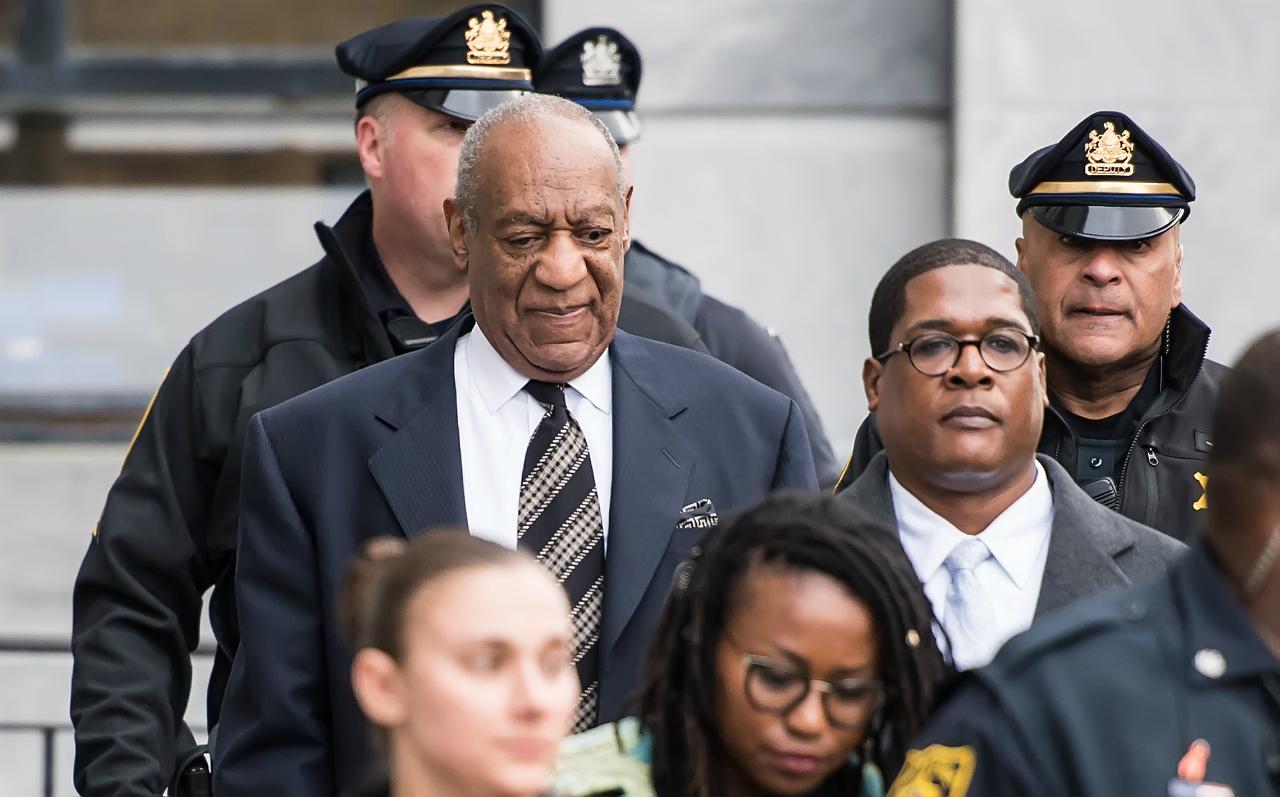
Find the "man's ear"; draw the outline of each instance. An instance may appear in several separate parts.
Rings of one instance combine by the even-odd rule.
[[[355,130],[358,155],[363,170],[369,180],[381,179],[385,174],[387,159],[387,132],[373,115],[365,114],[358,119]]]
[[[408,720],[409,710],[408,699],[398,665],[386,652],[372,648],[362,648],[354,657],[351,671],[352,687],[361,709],[375,724],[388,728],[400,727]]]
[[[884,364],[872,357],[868,357],[864,362],[862,375],[868,411],[873,413],[877,410]]]
[[[462,273],[468,272],[468,257],[469,253],[465,226],[458,206],[454,198],[446,198],[443,202],[443,212],[449,234],[451,249],[455,267]]]
[[[1037,360],[1036,366],[1038,379],[1042,396],[1042,402],[1044,407],[1048,408],[1050,404],[1047,388],[1047,373],[1045,355],[1041,350],[1034,353]]]
[[[1016,266],[1025,273],[1026,269],[1024,261],[1024,255],[1025,239],[1020,236],[1015,239],[1016,262]]]
[[[631,244],[630,227],[630,212],[632,196],[634,191],[634,186],[630,186],[626,193],[624,202],[623,247],[625,253],[629,250]]]
[[[1176,307],[1181,304],[1183,295],[1182,278],[1183,247],[1180,241],[1176,244],[1175,263],[1175,273],[1172,288],[1171,307]]]

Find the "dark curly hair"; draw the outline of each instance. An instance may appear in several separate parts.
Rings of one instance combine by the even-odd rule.
[[[757,565],[769,564],[824,574],[844,586],[873,616],[887,698],[877,722],[869,729],[873,762],[891,777],[901,766],[908,745],[930,711],[939,687],[954,672],[935,642],[931,606],[895,533],[835,496],[779,495],[768,499],[709,533],[694,558],[677,572],[672,595],[660,619],[650,651],[639,706],[640,723],[652,739],[652,779],[658,797],[712,797],[721,793],[724,751],[717,728],[716,691],[716,651],[746,575]],[[858,794],[858,774],[847,768],[835,776],[849,785],[839,793]]]

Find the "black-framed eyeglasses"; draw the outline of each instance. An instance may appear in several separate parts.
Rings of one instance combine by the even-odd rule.
[[[1003,373],[1015,370],[1026,362],[1030,354],[1039,344],[1039,337],[1015,328],[1007,327],[993,330],[987,333],[980,339],[960,339],[946,332],[928,332],[903,342],[876,356],[876,360],[883,362],[896,353],[904,352],[915,369],[925,376],[942,376],[958,363],[963,347],[971,345],[976,346],[982,359],[991,370]]]
[[[795,710],[813,690],[821,692],[823,708],[830,726],[848,730],[855,730],[864,726],[881,707],[884,701],[885,689],[880,681],[870,679],[850,678],[833,681],[814,680],[806,669],[758,655],[744,654],[742,658],[745,668],[744,685],[746,697],[753,708],[766,713],[784,716]]]

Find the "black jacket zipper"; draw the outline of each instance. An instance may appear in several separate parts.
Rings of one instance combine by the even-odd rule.
[[[1184,401],[1194,385],[1202,370],[1208,347],[1208,336],[1206,336],[1198,362],[1197,369],[1176,400],[1163,411],[1157,415],[1149,417],[1143,420],[1134,434],[1123,461],[1117,486],[1122,508],[1124,497],[1124,489],[1130,462],[1133,453],[1137,446],[1142,434],[1151,423],[1171,413]],[[1149,456],[1149,461],[1155,458],[1153,451]],[[1156,460],[1152,465],[1159,464]]]

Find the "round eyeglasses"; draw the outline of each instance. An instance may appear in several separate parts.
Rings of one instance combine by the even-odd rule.
[[[814,689],[821,692],[822,704],[830,726],[848,730],[860,729],[880,708],[884,699],[884,688],[880,681],[856,678],[843,679],[830,682],[810,678],[810,674],[807,670],[760,656],[745,654],[742,659],[745,666],[745,692],[749,703],[756,709],[766,713],[785,716],[797,708]]]
[[[963,348],[970,345],[976,346],[983,361],[992,370],[1003,373],[1015,370],[1025,363],[1031,352],[1038,346],[1039,338],[1015,328],[1001,328],[990,331],[979,340],[961,339],[944,332],[928,332],[901,343],[874,357],[882,363],[896,353],[904,352],[915,369],[925,376],[941,376],[958,364]]]

